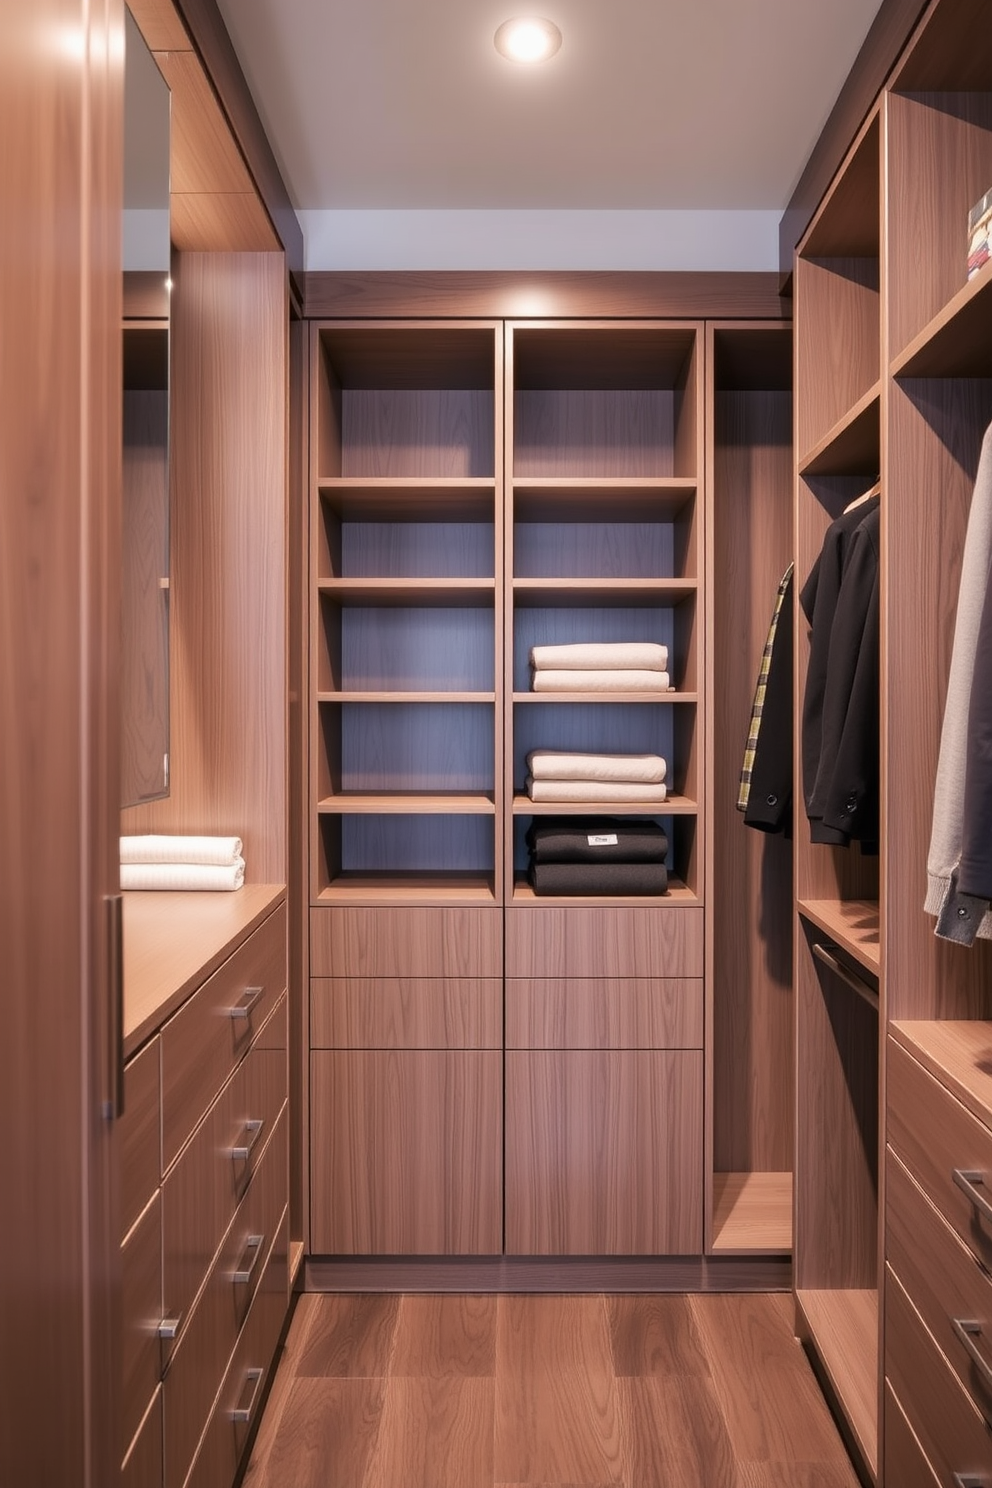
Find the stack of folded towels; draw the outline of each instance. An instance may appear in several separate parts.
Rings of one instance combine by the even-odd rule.
[[[661,827],[653,821],[624,818],[536,818],[525,835],[530,855],[528,876],[535,894],[587,896],[622,895],[663,895],[668,887],[666,862],[669,841]]]
[[[241,888],[244,882],[245,860],[242,854],[242,840],[237,837],[148,835],[120,837],[121,885],[122,890],[188,890],[233,891]]]
[[[593,754],[537,749],[527,754],[528,775],[525,783],[529,797],[536,802],[625,802],[649,803],[663,802],[666,797],[666,762],[662,757],[650,754]]]
[[[668,652],[665,645],[647,642],[579,643],[533,646],[529,657],[533,668],[532,691],[653,691],[666,692],[670,690],[670,678],[667,670]]]

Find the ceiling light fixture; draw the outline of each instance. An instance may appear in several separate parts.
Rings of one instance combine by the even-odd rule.
[[[494,43],[497,51],[508,60],[529,64],[539,63],[550,59],[560,48],[562,41],[561,32],[555,24],[547,19],[532,17],[521,17],[508,20],[501,24],[494,35]]]

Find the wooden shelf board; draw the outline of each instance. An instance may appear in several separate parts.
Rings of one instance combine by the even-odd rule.
[[[741,1254],[753,1253],[789,1255],[792,1248],[792,1174],[788,1172],[715,1172],[713,1176],[713,1252]]]
[[[321,704],[431,704],[436,703],[491,704],[495,703],[495,692],[425,691],[408,692],[396,691],[349,690],[336,692],[318,692],[317,701]]]
[[[318,812],[323,815],[385,814],[393,815],[447,814],[458,815],[495,815],[494,796],[485,793],[441,792],[422,793],[411,791],[384,792],[348,792],[318,800]]]
[[[511,699],[515,703],[601,703],[605,704],[618,703],[697,704],[699,694],[671,689],[667,692],[550,692],[514,692]]]
[[[485,607],[494,604],[496,584],[494,579],[375,579],[324,579],[317,581],[319,593],[343,605],[390,608],[418,605],[438,607]]]
[[[853,1290],[799,1290],[795,1295],[818,1355],[865,1459],[873,1474],[877,1474],[878,1331],[878,1293],[872,1289]]]
[[[303,1240],[291,1240],[289,1250],[289,1281],[290,1289],[294,1286],[302,1266],[305,1254],[305,1246]]]
[[[557,477],[532,478],[518,477],[512,481],[513,512],[516,520],[527,522],[581,521],[639,522],[669,522],[675,519],[695,497],[697,486],[696,478],[607,478]]]
[[[877,474],[880,460],[880,381],[876,381],[853,406],[799,462],[799,473],[804,476],[813,475]]]
[[[893,377],[992,377],[992,260],[968,282],[891,363],[890,371]]]
[[[992,1127],[992,1022],[973,1020],[894,1020],[888,1025],[891,1035],[937,1079],[951,1090],[956,1097],[985,1127]]]
[[[397,521],[456,520],[482,522],[494,520],[495,478],[465,479],[419,477],[406,479],[337,477],[318,479],[318,489],[323,505],[344,520],[375,521]]]
[[[797,905],[801,915],[824,931],[843,949],[863,966],[877,976],[880,972],[880,915],[878,901],[856,899],[843,901],[823,900],[800,900]]]
[[[529,908],[578,906],[583,907],[646,907],[699,906],[703,901],[680,880],[670,875],[668,894],[661,896],[577,896],[537,895],[524,877],[520,876],[515,880],[512,898],[512,906]]]
[[[625,607],[648,603],[655,607],[669,607],[695,597],[699,588],[697,580],[661,577],[644,579],[596,579],[587,577],[551,578],[515,578],[512,582],[512,593],[517,607],[556,607],[579,608],[592,602],[601,607]]]
[[[544,816],[591,815],[651,815],[697,815],[699,810],[698,802],[690,798],[673,793],[663,801],[620,802],[610,801],[566,802],[536,802],[524,793],[518,793],[514,795],[512,810],[514,815]]]
[[[317,895],[314,904],[345,904],[377,907],[487,905],[495,905],[496,900],[491,881],[487,878],[476,878],[455,874],[387,874],[358,873],[340,875]]]

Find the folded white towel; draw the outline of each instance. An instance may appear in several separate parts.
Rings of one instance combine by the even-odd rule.
[[[643,669],[550,670],[540,669],[534,672],[532,690],[536,692],[571,691],[582,692],[649,691],[669,691],[670,681],[668,672]]]
[[[578,643],[539,645],[530,649],[531,664],[537,668],[566,669],[645,669],[659,671],[667,670],[668,649],[665,645],[643,642],[622,642],[618,643]]]
[[[527,754],[527,761],[531,776],[536,781],[574,781],[646,783],[655,784],[664,781],[666,774],[666,762],[662,757],[650,754],[628,755],[589,754],[572,752],[556,752],[548,750],[535,750]]]
[[[235,863],[229,865],[174,863],[143,863],[121,864],[121,889],[126,890],[155,890],[235,891],[244,884],[245,860],[239,857]]]
[[[658,803],[665,800],[667,792],[665,784],[619,782],[534,780],[529,775],[526,782],[527,793],[534,802],[616,802]]]
[[[144,835],[140,836],[121,836],[120,841],[120,860],[122,864],[168,864],[173,863],[226,866],[235,864],[243,852],[242,840],[238,837],[163,835]]]

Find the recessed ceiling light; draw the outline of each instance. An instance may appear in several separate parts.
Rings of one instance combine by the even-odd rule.
[[[555,24],[547,19],[532,17],[521,17],[508,20],[501,24],[494,35],[494,43],[498,52],[508,60],[530,64],[546,61],[558,51],[562,42],[561,32]]]

